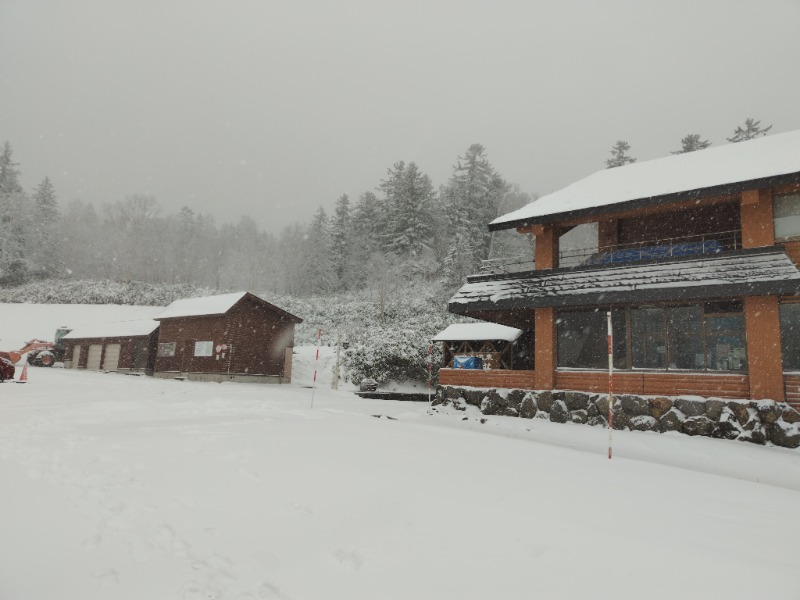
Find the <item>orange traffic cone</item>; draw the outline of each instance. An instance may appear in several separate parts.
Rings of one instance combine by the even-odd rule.
[[[16,383],[27,383],[27,362],[26,362],[23,367],[19,380],[16,381]]]

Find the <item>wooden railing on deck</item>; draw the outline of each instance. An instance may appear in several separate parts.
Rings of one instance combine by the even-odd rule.
[[[466,386],[471,387],[498,388],[525,389],[535,389],[535,370],[511,370],[495,369],[491,370],[471,369],[459,369],[441,368],[438,373],[438,380],[440,385]]]

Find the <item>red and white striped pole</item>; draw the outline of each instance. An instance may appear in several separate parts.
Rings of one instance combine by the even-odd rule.
[[[427,360],[428,364],[428,384],[429,406],[429,410],[432,406],[432,352],[433,344],[431,340],[429,343]]]
[[[608,420],[608,459],[612,459],[612,441],[613,419],[613,406],[614,402],[613,391],[613,339],[612,314],[610,310],[607,312],[608,352],[609,376]]]
[[[319,349],[322,331],[321,328],[318,331],[315,359],[315,366],[313,378],[312,393],[311,404],[311,408],[313,408],[314,398],[316,388],[317,374],[317,369],[319,357]]]

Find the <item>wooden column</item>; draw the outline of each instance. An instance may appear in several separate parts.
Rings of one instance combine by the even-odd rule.
[[[754,189],[745,191],[741,194],[740,209],[742,233],[742,243],[744,248],[752,248],[770,246],[775,245],[772,195],[770,189]]]
[[[558,263],[559,237],[557,227],[551,223],[544,225],[535,225],[532,230],[536,238],[535,247],[535,270],[558,268]]]
[[[604,248],[615,247],[618,243],[618,220],[615,219],[598,221],[598,248]]]
[[[534,341],[535,353],[535,368],[536,388],[542,390],[552,390],[555,385],[556,353],[556,337],[555,308],[535,308],[535,337]]]
[[[759,296],[744,298],[747,352],[751,399],[771,399],[777,401],[783,401],[785,397],[784,392],[778,298],[774,296]]]

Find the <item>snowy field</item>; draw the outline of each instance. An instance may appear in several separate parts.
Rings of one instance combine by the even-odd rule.
[[[800,598],[797,580],[800,496],[800,451],[735,442],[639,432],[614,432],[615,460],[606,460],[607,431],[586,426],[497,417],[443,410],[430,413],[426,404],[363,400],[345,390],[331,391],[327,369],[311,403],[312,348],[299,349],[295,383],[288,386],[167,381],[142,377],[36,368],[29,370],[29,384],[0,384],[0,476],[4,482],[0,520],[0,600],[227,599],[610,598]],[[72,323],[82,309],[19,305],[0,305],[0,339],[51,337],[36,328]],[[136,307],[89,307],[113,318],[142,318]]]

